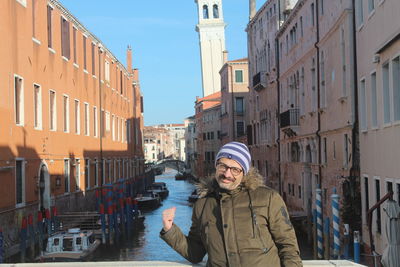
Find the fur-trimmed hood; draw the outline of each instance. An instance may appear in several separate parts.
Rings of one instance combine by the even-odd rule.
[[[197,192],[197,193],[201,198],[206,196],[214,192],[219,191],[219,187],[217,182],[216,181],[215,176],[215,172],[214,175],[205,177],[206,178],[201,178],[199,183],[196,184]],[[264,185],[263,180],[263,178],[255,168],[250,168],[249,172],[244,176],[241,184],[241,188],[244,188],[250,190],[254,190],[259,187]]]

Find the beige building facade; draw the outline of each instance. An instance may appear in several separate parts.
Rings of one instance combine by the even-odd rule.
[[[248,94],[248,63],[247,58],[229,61],[226,61],[220,72],[221,80],[221,122],[220,137],[222,144],[223,144],[233,141],[237,141],[245,143],[247,142],[246,137],[246,127],[247,123],[246,114]]]
[[[355,48],[352,1],[327,1],[299,0],[285,18],[277,35],[277,44],[279,48],[279,82],[280,148],[282,193],[290,210],[306,217],[311,221],[313,211],[316,207],[316,190],[321,189],[321,205],[323,217],[333,220],[331,195],[337,192],[340,199],[340,228],[345,224],[350,224],[350,231],[361,231],[361,201],[359,193],[360,179],[359,173],[358,130],[356,87],[355,80]],[[333,231],[333,224],[329,224],[331,236]],[[327,256],[333,253],[328,246]]]
[[[371,247],[371,241],[368,234],[367,211],[391,190],[394,194],[393,199],[400,203],[400,166],[398,162],[400,155],[400,145],[398,141],[400,136],[400,84],[399,80],[400,74],[400,30],[399,23],[400,1],[356,1],[355,11],[356,17],[357,63],[357,78],[359,97],[360,142],[361,166],[361,180],[363,239],[367,247]],[[383,209],[385,203],[373,212],[372,227],[373,239],[377,253],[382,254],[388,243],[384,228],[387,218]]]
[[[248,77],[249,83],[249,93],[246,105],[247,127],[246,125],[247,141],[252,157],[252,166],[256,167],[264,178],[266,184],[279,191],[280,191],[278,156],[278,109],[277,78],[275,36],[277,32],[279,24],[279,2],[275,0],[267,1],[256,13],[255,4],[250,6],[250,21],[247,26],[249,73]]]

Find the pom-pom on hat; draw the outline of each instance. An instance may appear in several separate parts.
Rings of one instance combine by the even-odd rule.
[[[238,142],[230,142],[221,147],[216,157],[215,164],[217,164],[218,160],[221,158],[226,158],[234,160],[240,164],[243,169],[245,175],[246,174],[247,174],[250,168],[251,155],[246,145],[242,143]]]

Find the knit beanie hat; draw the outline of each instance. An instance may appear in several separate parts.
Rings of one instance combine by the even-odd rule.
[[[217,164],[217,161],[221,158],[226,158],[234,160],[241,165],[242,169],[243,167],[244,174],[247,174],[250,168],[251,155],[246,145],[242,143],[238,142],[230,142],[221,147],[216,157],[215,164]]]

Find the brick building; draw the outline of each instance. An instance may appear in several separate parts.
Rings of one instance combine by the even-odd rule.
[[[5,40],[0,53],[2,60],[0,64],[0,125],[0,175],[3,185],[0,190],[0,223],[7,234],[6,244],[14,245],[10,240],[18,240],[17,229],[23,216],[51,206],[57,206],[60,212],[67,210],[83,210],[93,208],[94,198],[94,190],[107,183],[113,183],[119,180],[136,179],[143,171],[142,131],[143,125],[143,109],[137,70],[132,69],[132,51],[128,47],[126,68],[99,39],[85,28],[59,1],[25,0],[5,0],[0,2],[0,31]]]

